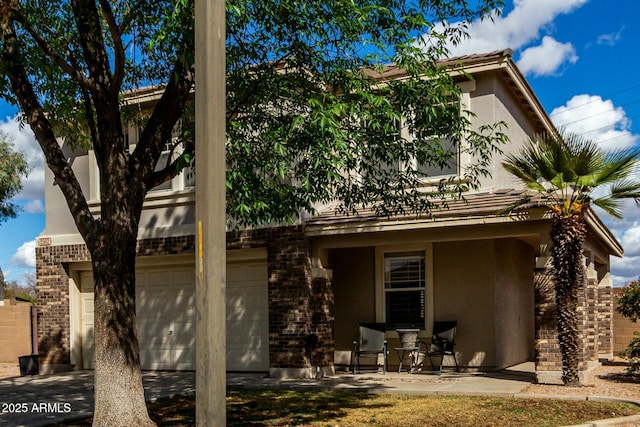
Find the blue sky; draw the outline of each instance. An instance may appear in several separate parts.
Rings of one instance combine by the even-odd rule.
[[[637,18],[640,11],[640,4],[635,0],[509,0],[501,15],[493,20],[474,23],[470,28],[471,39],[452,49],[454,55],[488,52],[509,47],[515,51],[514,57],[541,102],[556,124],[599,142],[605,148],[640,145],[640,79],[636,78],[636,66],[640,61],[640,23]],[[0,266],[8,280],[21,280],[24,273],[33,270],[35,262],[34,241],[44,227],[43,184],[43,159],[30,131],[26,129],[20,131],[13,120],[16,110],[0,104],[0,130],[13,138],[16,146],[26,152],[33,166],[33,171],[16,201],[25,207],[19,218],[0,224]],[[603,217],[625,249],[625,258],[612,260],[612,273],[616,286],[640,277],[640,217],[640,209],[630,203],[625,212],[625,220],[617,221]]]

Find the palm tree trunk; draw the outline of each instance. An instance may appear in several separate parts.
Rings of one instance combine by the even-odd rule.
[[[558,338],[562,359],[562,376],[563,384],[567,386],[580,386],[580,381],[578,373],[580,344],[579,339],[577,307],[578,289],[584,281],[584,269],[583,244],[586,233],[586,225],[582,214],[576,214],[569,217],[554,215],[551,232],[552,247],[551,252],[553,273],[555,285],[555,292]]]

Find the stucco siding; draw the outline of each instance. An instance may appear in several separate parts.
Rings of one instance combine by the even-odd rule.
[[[53,184],[54,177],[49,168],[45,168],[45,207],[46,211],[45,218],[45,229],[41,234],[46,236],[78,234],[77,228],[59,186]]]
[[[496,359],[495,364],[498,369],[508,367],[532,359],[534,355],[534,341],[535,329],[533,277],[534,257],[533,249],[522,242],[515,239],[498,239],[496,243],[496,277],[495,298],[496,302],[495,323]]]
[[[459,356],[459,364],[472,367],[493,367],[495,363],[494,316],[494,298],[495,254],[493,240],[479,240],[475,241],[438,243],[433,246],[434,260],[434,282],[435,304],[434,320],[457,320],[458,324],[456,343],[456,350]]]
[[[359,322],[374,322],[376,318],[375,307],[375,253],[373,247],[359,247],[355,248],[335,249],[330,252],[330,267],[333,272],[333,285],[335,301],[335,326],[336,364],[349,364],[350,355],[353,340],[357,338]]]
[[[509,135],[509,140],[507,144],[500,147],[504,153],[515,152],[522,146],[527,139],[538,131],[530,119],[530,113],[523,110],[522,105],[514,96],[511,89],[506,86],[495,74],[483,73],[475,76],[476,80],[476,90],[471,93],[471,110],[476,114],[471,120],[474,127],[501,122],[507,126],[501,131]],[[485,190],[493,188],[520,188],[522,184],[517,181],[514,177],[505,171],[501,164],[504,154],[495,154],[492,158],[492,164],[490,168],[491,176],[481,178],[481,188]]]

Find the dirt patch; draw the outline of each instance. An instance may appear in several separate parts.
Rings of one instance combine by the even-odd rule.
[[[640,401],[640,375],[631,376],[626,373],[626,367],[622,365],[615,366],[603,365],[591,371],[586,385],[579,387],[568,387],[551,385],[535,384],[530,385],[522,392],[525,394],[541,394],[583,396],[602,396],[636,400]]]
[[[18,363],[14,363],[0,363],[0,380],[20,376],[20,371]]]

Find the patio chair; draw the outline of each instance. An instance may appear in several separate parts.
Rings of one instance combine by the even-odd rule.
[[[457,328],[457,321],[436,321],[434,323],[432,339],[430,343],[421,341],[419,354],[428,358],[431,365],[432,370],[435,370],[433,358],[439,359],[438,372],[442,373],[443,367],[443,363],[445,356],[452,356],[454,360],[456,372],[459,370],[455,352],[455,339]]]
[[[354,348],[352,356],[352,371],[354,375],[360,372],[361,367],[360,358],[370,359],[374,359],[374,365],[378,370],[378,357],[382,355],[383,365],[382,363],[383,373],[387,372],[387,358],[388,354],[387,345],[387,341],[385,338],[386,325],[383,323],[361,323],[359,326],[359,339],[353,342]]]

